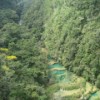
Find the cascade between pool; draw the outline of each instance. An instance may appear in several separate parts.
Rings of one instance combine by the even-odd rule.
[[[48,59],[48,74],[49,82],[52,88],[53,88],[54,86],[58,88],[51,94],[53,95],[51,100],[100,100],[100,90],[95,86],[88,82],[82,77],[80,77],[73,73],[67,70],[66,69],[66,68],[59,63],[57,63],[53,58],[52,60],[52,56],[51,58],[49,54]]]

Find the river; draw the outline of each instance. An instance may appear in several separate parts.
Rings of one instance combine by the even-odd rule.
[[[54,96],[50,99],[55,100],[100,100],[100,93],[99,89],[94,86],[88,82],[85,82],[87,81],[83,78],[78,76],[73,73],[66,70],[65,67],[58,63],[57,63],[51,59],[50,61],[49,59],[49,64],[48,68],[49,72],[49,78],[51,86],[49,87],[54,88],[58,88],[54,91],[56,92],[50,93]]]

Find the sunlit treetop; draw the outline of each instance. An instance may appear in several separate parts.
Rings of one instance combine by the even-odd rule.
[[[16,60],[17,58],[18,57],[11,55],[13,56],[6,56],[6,59],[9,60]]]
[[[8,48],[0,48],[0,51],[7,52],[9,51]]]

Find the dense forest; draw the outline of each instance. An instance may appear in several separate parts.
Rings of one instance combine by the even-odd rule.
[[[43,37],[44,37],[44,41],[46,46],[50,52],[52,56],[63,64],[68,70],[72,71],[78,75],[80,75],[86,78],[86,80],[90,81],[94,83],[98,86],[100,87],[100,84],[98,84],[100,79],[100,55],[100,22],[99,24],[100,18],[100,0],[73,0],[75,1],[69,0],[52,0],[52,2],[48,0],[46,0],[46,2],[47,8],[45,8],[47,11],[47,18],[45,21],[44,28],[45,26]]]
[[[48,70],[47,68],[48,64],[47,53],[43,53],[40,48],[46,48],[49,54],[55,61],[61,63],[69,71],[74,73],[79,76],[83,77],[89,82],[94,85],[98,88],[100,88],[100,0],[1,0],[0,3],[0,100],[49,100],[48,94],[46,90],[47,90],[49,83],[48,74]]]
[[[29,27],[32,21],[28,22],[26,22],[32,19],[28,17],[34,16],[34,13],[33,15],[29,15],[30,10],[35,10],[35,8],[37,9],[37,6],[35,5],[36,7],[33,7],[34,3],[32,4],[31,8],[27,9],[30,3],[24,5],[23,2],[21,4],[21,0],[2,0],[4,1],[0,1],[0,100],[43,100],[47,99],[44,88],[45,87],[47,82],[46,73],[46,66],[47,66],[46,62],[46,58],[45,56],[41,54],[40,46],[43,46],[40,44],[42,44],[40,40],[42,29],[41,24],[39,27],[41,28],[37,28],[38,25],[39,23],[35,22],[33,24],[32,22],[33,28],[30,29]],[[20,24],[20,20],[21,18],[26,20],[25,24],[21,25]],[[36,27],[33,27],[34,25],[35,26],[35,23],[37,23],[37,25]],[[37,15],[35,15],[37,18],[38,19]],[[42,20],[40,19],[39,19],[40,21]],[[25,5],[25,10],[24,8]]]

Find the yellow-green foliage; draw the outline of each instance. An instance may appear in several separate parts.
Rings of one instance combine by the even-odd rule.
[[[5,71],[9,71],[10,70],[8,66],[4,65],[3,67],[2,65],[2,69]]]
[[[16,60],[17,58],[18,57],[11,55],[13,56],[6,56],[6,59],[9,60]]]
[[[8,52],[8,49],[6,48],[0,48],[0,51],[7,52]]]

